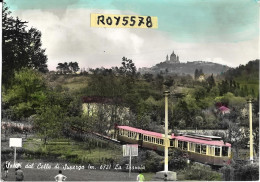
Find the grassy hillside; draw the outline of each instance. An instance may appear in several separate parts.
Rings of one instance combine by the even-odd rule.
[[[63,87],[64,88],[66,88],[71,91],[76,91],[82,88],[87,86],[90,78],[86,75],[62,75],[53,73],[49,73],[47,76],[47,78],[49,82],[52,86],[56,86],[59,85]]]
[[[225,77],[225,79],[232,80],[230,79],[234,80],[240,84],[240,87],[244,87],[247,86],[248,91],[252,91],[250,90],[254,89],[255,94],[259,94],[259,60],[257,59],[258,60],[250,61],[245,65],[240,65],[239,67],[228,70],[224,75]]]

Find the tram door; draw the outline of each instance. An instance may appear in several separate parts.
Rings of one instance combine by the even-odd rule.
[[[139,138],[138,143],[138,145],[142,147],[143,143],[143,134],[139,133],[139,137],[137,138]]]

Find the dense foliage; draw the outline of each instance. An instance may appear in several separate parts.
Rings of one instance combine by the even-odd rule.
[[[2,62],[3,70],[2,80],[3,85],[7,87],[11,82],[11,80],[14,76],[15,71],[19,71],[21,68],[25,67],[32,68],[38,70],[42,72],[47,72],[48,70],[46,63],[47,61],[47,57],[45,54],[45,49],[42,48],[41,36],[41,32],[37,29],[33,28],[28,29],[26,24],[29,23],[21,20],[17,17],[16,19],[11,16],[11,13],[5,3],[4,4],[2,18],[3,42],[3,50],[2,48],[3,54]]]

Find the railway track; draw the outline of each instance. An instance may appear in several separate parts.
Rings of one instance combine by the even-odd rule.
[[[90,139],[94,139],[100,141],[106,141],[106,142],[114,144],[119,145],[121,146],[122,144],[121,142],[111,137],[107,136],[94,132],[88,132],[84,130],[74,127],[71,128],[66,130],[65,134],[71,137],[73,137],[81,140],[86,141]]]

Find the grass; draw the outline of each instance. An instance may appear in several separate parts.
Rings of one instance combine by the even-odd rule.
[[[55,78],[54,82],[60,84],[64,87],[69,89],[71,91],[76,91],[83,88],[87,86],[90,78],[88,77],[90,76],[82,75],[55,75],[56,78]]]
[[[39,139],[32,139],[30,140],[26,140],[28,141],[24,144],[24,148],[30,151],[37,152],[35,151],[40,151],[45,154],[59,156],[59,159],[64,160],[68,160],[72,162],[80,163],[84,163],[89,162],[96,164],[104,162],[112,159],[116,161],[120,159],[122,156],[122,152],[120,149],[112,148],[91,148],[86,145],[86,143],[82,142],[78,142],[71,140],[64,141],[64,138],[60,141],[56,140],[57,141],[50,141],[48,145],[44,145],[42,141],[39,141]]]

